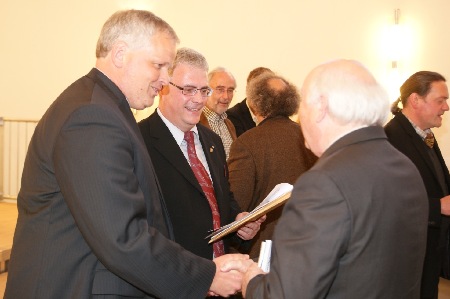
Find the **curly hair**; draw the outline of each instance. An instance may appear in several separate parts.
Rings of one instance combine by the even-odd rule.
[[[273,73],[267,72],[250,81],[246,90],[249,103],[255,113],[265,118],[277,116],[284,116],[289,117],[296,113],[299,107],[300,100],[300,96],[295,85],[294,85],[282,77]],[[278,86],[274,86],[278,79],[282,81],[281,88]]]

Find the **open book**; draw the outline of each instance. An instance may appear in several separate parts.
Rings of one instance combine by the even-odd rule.
[[[209,243],[212,243],[233,232],[237,231],[241,227],[247,223],[255,220],[261,217],[266,214],[270,211],[283,204],[290,197],[293,186],[287,183],[281,183],[276,185],[273,189],[259,205],[248,214],[246,216],[227,225],[223,226],[207,236],[205,238],[211,238]]]

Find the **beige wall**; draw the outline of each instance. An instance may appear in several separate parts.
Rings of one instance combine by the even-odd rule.
[[[446,0],[379,0],[375,1],[347,0],[230,0],[226,1],[210,0],[81,0],[75,1],[39,0],[0,0],[0,26],[2,70],[0,74],[0,117],[39,119],[52,101],[68,84],[89,71],[95,60],[94,50],[97,37],[103,23],[110,14],[119,9],[128,8],[142,8],[151,10],[168,21],[176,30],[181,40],[181,45],[197,49],[207,57],[211,68],[224,65],[233,72],[238,82],[238,89],[234,102],[240,101],[244,96],[246,75],[256,66],[268,66],[300,86],[304,77],[311,68],[324,61],[336,58],[350,58],[359,60],[365,64],[386,87],[394,99],[397,95],[398,85],[413,72],[424,69],[438,71],[450,79],[450,41],[448,37],[450,1]],[[390,58],[387,52],[389,27],[394,23],[394,11],[397,7],[401,9],[400,22],[404,30],[404,53],[399,61],[398,74],[392,72]],[[448,113],[442,128],[435,131],[447,161],[450,161],[450,113]],[[150,114],[151,110],[136,114],[138,119]]]

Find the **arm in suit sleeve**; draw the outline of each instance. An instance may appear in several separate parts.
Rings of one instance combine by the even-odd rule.
[[[292,196],[286,205],[274,233],[272,259],[270,272],[266,275],[260,275],[253,278],[248,285],[246,294],[248,298],[325,298],[328,291],[338,270],[339,257],[346,251],[350,233],[350,219],[348,209],[340,190],[329,177],[316,171],[311,171],[304,174],[295,185]]]
[[[56,143],[54,154],[55,173],[63,195],[73,217],[87,244],[103,265],[111,272],[148,293],[164,298],[201,297],[205,295],[214,277],[215,267],[212,262],[194,255],[184,250],[178,245],[164,237],[158,230],[151,226],[152,219],[147,219],[147,213],[152,213],[150,200],[160,200],[155,198],[146,199],[141,188],[147,178],[139,178],[135,172],[136,142],[125,128],[121,119],[110,111],[95,105],[87,105],[74,112],[63,128]]]

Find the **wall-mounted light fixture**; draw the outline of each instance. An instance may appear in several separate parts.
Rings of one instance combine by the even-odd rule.
[[[394,24],[392,27],[391,32],[390,45],[391,53],[390,53],[392,64],[392,68],[394,69],[398,68],[398,62],[401,57],[402,42],[402,38],[401,27],[399,22],[400,16],[400,9],[395,9],[394,12]]]

